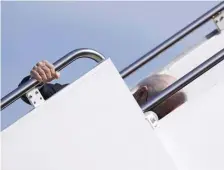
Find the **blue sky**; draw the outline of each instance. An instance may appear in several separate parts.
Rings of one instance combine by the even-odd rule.
[[[184,2],[106,2],[97,2],[2,2],[2,10],[1,17],[2,25],[1,29],[2,39],[2,68],[1,66],[2,76],[1,91],[2,97],[17,87],[22,78],[27,75],[34,64],[43,59],[53,62],[73,49],[82,48],[92,48],[104,54],[107,58],[111,58],[113,62],[119,71],[134,61],[154,47],[198,17],[218,3],[214,1],[208,2],[194,2],[192,1]],[[178,44],[159,57],[154,61],[148,64],[128,78],[125,81],[130,88],[141,79],[159,68],[164,66],[173,58],[182,52],[183,50],[201,40],[208,33],[214,29],[214,25],[209,23]],[[97,64],[87,59],[83,59],[75,62],[61,72],[61,79],[56,82],[63,83],[72,82],[93,68]],[[1,112],[2,118],[2,130],[26,114],[32,107],[25,104],[19,100]]]

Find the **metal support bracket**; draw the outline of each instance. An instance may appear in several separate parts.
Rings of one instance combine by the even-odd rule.
[[[144,114],[146,115],[145,118],[150,124],[154,130],[157,126],[158,127],[159,124],[158,123],[159,120],[157,114],[151,111],[147,112]]]
[[[224,10],[220,12],[215,16],[214,15],[213,20],[219,30],[220,31],[224,30]]]
[[[32,106],[36,108],[37,107],[43,103],[44,103],[45,100],[44,99],[40,92],[37,88],[35,88],[31,90],[27,93],[26,92],[26,97],[27,97]]]

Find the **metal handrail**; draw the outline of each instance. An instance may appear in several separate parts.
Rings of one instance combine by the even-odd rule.
[[[163,42],[159,45],[134,62],[122,70],[120,73],[123,78],[125,78],[138,69],[145,64],[153,59],[160,54],[173,45],[179,41],[187,35],[192,32],[199,27],[204,24],[208,21],[214,16],[224,9],[224,1],[223,1],[217,5],[201,16],[185,27]]]
[[[125,78],[142,66],[151,60],[170,47],[190,33],[205,23],[209,20],[215,15],[217,14],[224,9],[224,3],[223,1],[220,3],[188,25],[156,47],[146,54],[127,67],[120,71],[122,78]],[[104,57],[103,55],[93,50],[89,49],[79,49],[71,52],[66,55],[54,63],[57,72],[58,71],[59,71],[75,60],[79,58],[89,58],[94,60],[97,62],[103,61]],[[39,84],[36,80],[32,79],[31,78],[28,82],[21,86],[17,88],[1,99],[1,110],[2,110],[9,105],[15,101],[28,91],[30,89],[38,85]]]
[[[102,62],[105,58],[103,55],[98,52],[91,49],[79,49],[72,51],[52,64],[55,66],[55,70],[58,71],[62,70],[65,67],[74,61],[80,58],[89,58],[97,62],[97,63]],[[27,92],[31,89],[40,84],[38,81],[32,78],[30,80],[17,88],[5,96],[1,99],[1,110],[2,110],[11,104],[18,99]]]
[[[202,75],[213,67],[219,63],[224,60],[224,48],[217,53],[195,68],[181,78],[179,79],[171,85],[156,96],[151,100],[141,107],[144,112],[147,111],[152,110],[152,109],[160,104],[177,92],[193,81],[197,78]]]

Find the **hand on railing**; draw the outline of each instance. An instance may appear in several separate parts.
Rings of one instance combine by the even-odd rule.
[[[80,49],[74,50],[70,52],[63,57],[58,60],[53,64],[54,66],[54,70],[59,71],[66,67],[66,66],[70,64],[74,61],[81,58],[88,58],[97,62],[98,63],[102,62],[105,58],[104,56],[96,51],[91,49],[87,49],[83,48],[84,49]],[[30,90],[40,84],[41,84],[37,79],[39,72],[36,75],[35,73],[34,78],[30,79],[25,83],[21,85],[17,88],[5,96],[1,99],[1,110],[2,110],[11,104],[22,96]],[[39,78],[40,81],[42,79],[42,75],[40,80],[40,77]],[[43,78],[47,81],[49,79],[45,79],[45,77]],[[36,68],[33,70],[36,71]],[[43,75],[43,73],[41,70],[40,73],[42,72]]]
[[[39,82],[41,82],[45,83],[50,82],[55,79],[59,79],[60,75],[60,73],[56,71],[55,70],[55,66],[47,61],[45,60],[38,62],[32,69],[30,72],[31,77],[35,79]]]

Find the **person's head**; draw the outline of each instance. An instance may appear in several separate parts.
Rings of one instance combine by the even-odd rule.
[[[139,105],[141,106],[145,104],[151,99],[157,95],[166,88],[176,81],[177,80],[173,77],[169,75],[165,74],[156,74],[146,78],[139,83],[137,85],[132,91],[134,97]],[[162,118],[175,109],[186,101],[186,96],[184,92],[179,91],[175,94],[162,103],[155,107],[152,111],[154,111],[158,116],[160,120]]]

